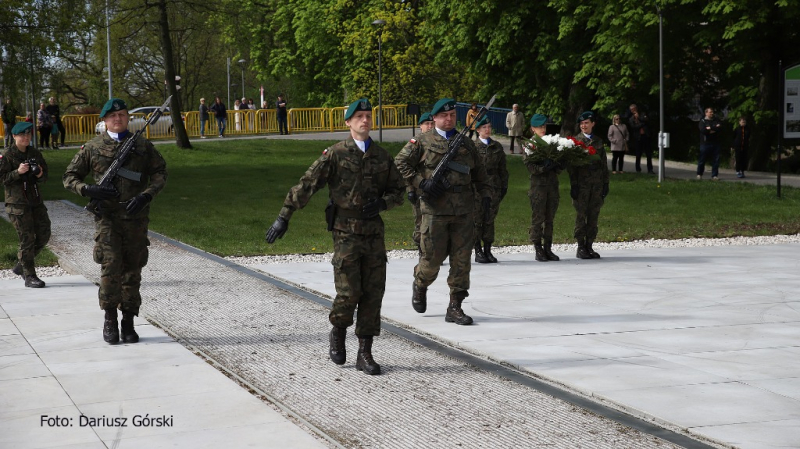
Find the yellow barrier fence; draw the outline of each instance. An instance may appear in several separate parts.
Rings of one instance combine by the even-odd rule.
[[[290,132],[339,131],[348,129],[343,119],[346,107],[332,108],[293,108],[288,110],[288,125]],[[278,133],[276,110],[271,109],[240,111],[228,109],[228,114],[225,135],[245,135]],[[61,117],[66,130],[65,144],[83,144],[95,136],[100,120],[98,114],[70,114]],[[384,105],[381,116],[383,129],[416,127],[416,117],[406,114],[406,105]],[[148,139],[164,139],[175,137],[171,116],[165,115],[148,127],[145,134]],[[200,136],[199,111],[190,111],[183,114],[185,127],[190,138]],[[140,114],[132,114],[129,129],[134,132],[143,126],[147,117]],[[205,124],[205,135],[214,136],[219,134],[216,118],[211,114],[210,119]],[[378,129],[378,107],[373,107],[373,129]],[[5,135],[4,125],[0,121],[0,135]],[[18,122],[25,118],[19,117]]]

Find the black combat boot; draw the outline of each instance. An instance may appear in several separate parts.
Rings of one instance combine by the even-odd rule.
[[[473,319],[464,313],[461,307],[463,300],[468,296],[468,292],[464,291],[463,292],[453,293],[450,294],[450,302],[446,313],[445,320],[447,322],[452,322],[461,325],[468,325],[473,323]]]
[[[427,306],[427,289],[419,287],[413,282],[412,288],[413,292],[412,297],[412,306],[416,312],[421,313],[425,313]]]
[[[136,343],[139,341],[139,337],[134,328],[134,314],[129,312],[123,311],[122,315],[121,328],[121,340],[125,343]]]
[[[590,259],[592,258],[591,254],[587,249],[584,240],[583,241],[582,239],[578,241],[578,246],[576,254],[576,257],[580,259]]]
[[[105,310],[105,318],[103,330],[103,337],[106,342],[110,344],[117,344],[119,340],[120,333],[119,332],[117,320],[117,308],[109,308]]]
[[[23,276],[23,269],[22,265],[18,262],[17,263],[13,268],[12,271],[15,275],[19,276]]]
[[[548,260],[553,261],[558,261],[560,260],[559,256],[556,255],[551,251],[552,241],[548,240],[545,240],[544,243],[543,249],[546,256]]]
[[[598,253],[594,251],[592,247],[593,241],[589,240],[587,240],[586,245],[586,249],[590,255],[592,259],[598,259],[601,257]]]
[[[359,348],[357,356],[356,367],[359,370],[370,375],[377,375],[381,373],[380,366],[374,361],[371,353],[371,349],[373,340],[373,336],[359,336]]]
[[[489,259],[485,256],[480,240],[477,240],[474,247],[475,255],[475,262],[478,263],[489,263]]]
[[[347,329],[341,327],[333,326],[331,330],[329,339],[330,341],[330,347],[329,352],[330,358],[335,364],[340,365],[344,364],[346,361],[346,351],[345,342]]]
[[[533,247],[534,245],[535,253],[535,259],[536,261],[545,262],[549,261],[549,259],[546,254],[540,242],[534,242]]]
[[[45,282],[40,279],[35,275],[37,274],[31,274],[33,275],[28,275],[24,277],[25,279],[25,287],[36,288],[41,288],[45,287]]]
[[[485,257],[489,260],[490,263],[497,263],[498,261],[492,254],[491,252],[492,242],[484,242],[484,253]]]

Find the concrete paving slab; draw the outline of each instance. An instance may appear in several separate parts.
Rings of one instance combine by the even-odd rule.
[[[24,355],[0,355],[0,381],[8,380],[25,379],[41,377],[50,375],[50,372],[36,354],[26,354]]]
[[[800,428],[800,419],[788,419],[786,420],[768,421],[733,425],[707,426],[702,428],[703,433],[713,437],[730,441],[733,446],[740,447],[767,448],[795,448],[799,446],[796,429]]]
[[[499,264],[473,264],[472,287],[463,307],[477,322],[467,328],[443,322],[447,298],[446,265],[428,292],[429,304],[426,314],[416,314],[410,306],[411,274],[416,261],[403,259],[390,261],[382,316],[409,328],[473,352],[512,365],[629,409],[728,443],[747,448],[782,447],[779,443],[800,441],[800,428],[784,425],[800,416],[799,381],[800,308],[795,300],[800,281],[792,267],[798,266],[800,244],[648,249],[602,251],[603,259],[583,262],[567,252],[560,263],[537,263],[530,254],[501,255]],[[329,262],[292,264],[262,264],[253,267],[331,297],[336,296]],[[769,436],[756,428],[764,421],[776,422]]]
[[[22,410],[16,409],[0,412],[0,447],[17,449],[28,448],[103,448],[108,449],[98,438],[91,428],[65,424],[61,426],[42,424],[42,417],[46,415],[45,422],[47,418],[61,417],[76,417],[76,410],[72,404],[65,406],[57,406],[55,402],[51,402],[48,406],[40,408]]]

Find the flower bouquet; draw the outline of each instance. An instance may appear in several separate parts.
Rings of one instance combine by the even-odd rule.
[[[574,166],[579,166],[588,165],[593,162],[600,160],[600,156],[594,147],[572,137],[568,137],[572,145],[566,148],[562,156],[562,162]]]
[[[565,157],[569,149],[575,146],[575,141],[555,135],[538,136],[534,135],[532,139],[523,139],[523,146],[526,155],[526,159],[535,164],[543,164],[548,160],[558,163],[566,162]]]

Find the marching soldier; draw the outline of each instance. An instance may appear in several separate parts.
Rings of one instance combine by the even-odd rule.
[[[420,228],[422,216],[420,211],[419,200],[420,202],[419,196],[420,192],[412,185],[408,184],[406,188],[408,199],[412,207],[415,222],[415,226],[412,238],[419,250],[420,247]],[[420,128],[420,132],[423,133],[430,131],[434,127],[434,123],[430,113],[426,112],[420,116],[418,123]],[[412,139],[412,143],[416,141],[416,139]],[[395,164],[397,163],[397,159],[395,159]]]
[[[450,300],[444,321],[467,326],[474,321],[462,310],[462,302],[468,295],[470,277],[472,247],[474,243],[474,203],[473,184],[486,206],[486,210],[490,209],[492,188],[487,183],[486,170],[471,139],[463,139],[446,175],[447,184],[435,181],[431,177],[436,167],[448,151],[448,140],[456,136],[456,119],[455,100],[446,98],[438,101],[431,111],[435,126],[434,130],[405,145],[397,157],[398,168],[407,182],[423,192],[420,207],[422,213],[421,234],[421,253],[418,265],[414,268],[412,307],[419,313],[425,313],[427,306],[427,289],[436,279],[444,259],[449,257],[450,267],[448,282],[450,289]]]
[[[330,345],[329,356],[334,363],[341,365],[346,362],[345,341],[347,328],[353,324],[353,314],[357,310],[355,332],[360,342],[355,368],[371,375],[380,374],[380,367],[374,360],[371,353],[373,337],[380,334],[380,311],[385,288],[387,259],[384,238],[384,224],[379,213],[403,203],[404,182],[389,153],[372,140],[369,135],[372,123],[372,106],[366,98],[351,103],[344,116],[345,122],[350,129],[350,137],[326,149],[305,173],[298,184],[290,189],[278,217],[265,235],[269,244],[286,234],[289,222],[294,212],[305,207],[314,193],[328,185],[330,198],[326,215],[334,244],[333,264],[335,285],[337,293],[329,317],[332,327],[329,338]]]
[[[120,144],[134,135],[127,128],[129,121],[128,107],[122,99],[112,98],[106,102],[100,113],[100,118],[106,123],[106,131],[83,145],[70,162],[63,177],[63,184],[66,189],[82,196],[100,200],[100,215],[95,217],[96,241],[93,253],[94,261],[102,266],[99,290],[99,303],[105,314],[103,333],[104,340],[110,344],[116,344],[121,340],[126,343],[136,343],[140,339],[134,328],[134,316],[138,316],[141,303],[140,287],[142,268],[147,264],[149,241],[147,237],[149,218],[150,202],[164,188],[167,179],[166,162],[150,141],[140,135],[135,143],[135,148],[125,165],[113,182],[113,188],[84,183],[84,178],[89,175],[99,181],[116,157]],[[121,336],[117,321],[117,309],[122,310]]]
[[[600,210],[609,191],[609,173],[606,154],[603,142],[599,136],[593,135],[593,128],[595,124],[595,116],[593,112],[587,111],[580,115],[578,119],[581,132],[576,139],[594,148],[599,158],[583,166],[569,166],[568,171],[571,185],[570,194],[574,206],[576,210],[576,221],[574,233],[578,246],[576,257],[582,259],[593,259],[600,258],[599,254],[592,249],[592,245],[598,233],[598,221]]]
[[[497,259],[492,255],[491,250],[495,235],[495,227],[494,223],[499,210],[499,204],[507,193],[509,177],[506,165],[506,156],[502,145],[495,140],[491,139],[492,127],[486,115],[474,125],[478,135],[478,140],[474,143],[488,175],[487,182],[493,189],[489,213],[483,209],[481,198],[476,193],[475,238],[475,261],[479,263],[497,263]],[[489,221],[484,221],[485,216],[489,217]]]
[[[18,122],[9,130],[14,142],[0,157],[0,176],[5,188],[5,208],[11,222],[17,231],[19,239],[18,261],[12,271],[25,279],[25,287],[38,288],[45,288],[45,283],[37,277],[34,265],[35,256],[40,253],[51,237],[51,223],[45,206],[39,192],[38,183],[46,181],[48,177],[48,167],[40,151],[30,145],[32,135],[33,123]]]
[[[557,162],[548,160],[544,162],[538,161],[534,163],[529,155],[525,155],[524,162],[530,174],[530,188],[528,192],[532,211],[531,223],[529,237],[535,248],[535,260],[542,262],[560,260],[560,258],[552,252],[553,229],[555,215],[559,205],[559,181],[558,176],[562,168]],[[535,114],[530,121],[531,132],[540,137],[545,136],[547,116],[540,114]]]

